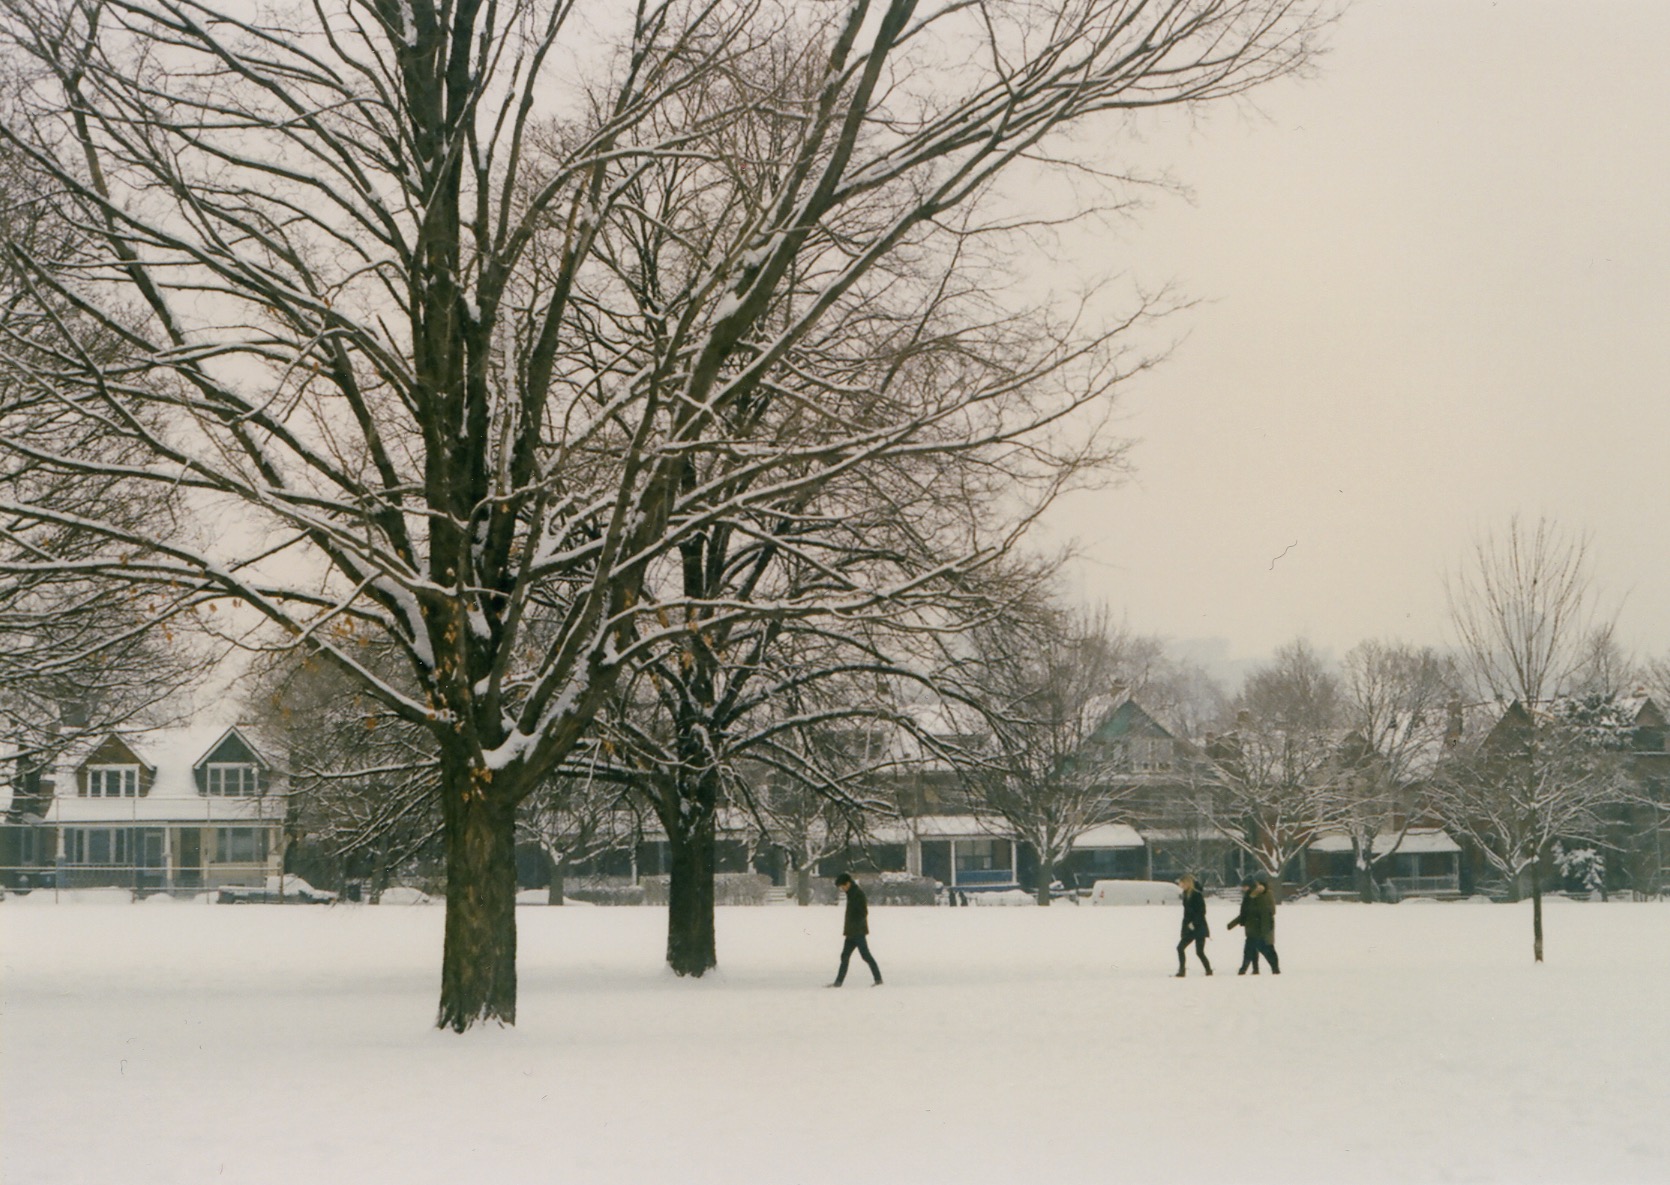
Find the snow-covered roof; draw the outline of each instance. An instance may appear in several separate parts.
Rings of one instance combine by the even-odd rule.
[[[867,830],[866,837],[871,843],[886,844],[905,844],[911,839],[912,834],[906,820],[886,820],[874,824]]]
[[[1140,835],[1146,842],[1167,843],[1183,843],[1203,841],[1226,841],[1232,839],[1227,833],[1217,828],[1206,826],[1195,828],[1140,828]]]
[[[1145,841],[1133,826],[1117,823],[1107,823],[1092,828],[1073,841],[1072,850],[1142,848]]]
[[[1007,831],[1001,820],[987,819],[972,815],[922,815],[908,820],[907,826],[918,838],[981,838],[1004,837]]]
[[[1441,828],[1416,828],[1410,830],[1397,847],[1398,853],[1447,853],[1460,851],[1459,845]],[[1321,852],[1347,852],[1352,850],[1351,838],[1343,832],[1330,832],[1321,836],[1310,845],[1311,850]],[[1390,851],[1397,838],[1396,832],[1383,831],[1377,834],[1373,842],[1373,852],[1380,854]]]

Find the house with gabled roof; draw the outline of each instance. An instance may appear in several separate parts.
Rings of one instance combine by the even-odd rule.
[[[231,885],[262,885],[282,868],[286,808],[285,779],[241,727],[199,726],[101,735],[69,747],[44,768],[12,759],[10,801],[5,803],[4,884],[7,889],[121,887],[141,892],[209,890]]]

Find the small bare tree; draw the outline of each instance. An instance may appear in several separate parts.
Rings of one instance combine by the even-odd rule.
[[[1337,797],[1336,824],[1350,837],[1360,896],[1366,902],[1380,898],[1376,868],[1396,855],[1411,827],[1423,821],[1426,804],[1419,788],[1440,757],[1448,724],[1448,709],[1457,694],[1453,665],[1431,648],[1417,648],[1405,644],[1370,641],[1355,646],[1343,659],[1343,725],[1347,730],[1344,767],[1335,783]]]
[[[1534,959],[1543,962],[1542,868],[1551,844],[1567,829],[1587,822],[1600,796],[1612,793],[1609,776],[1590,760],[1594,746],[1575,745],[1560,724],[1557,698],[1572,692],[1596,653],[1596,636],[1611,632],[1596,604],[1588,537],[1568,531],[1546,517],[1530,527],[1515,516],[1503,532],[1479,538],[1466,562],[1447,582],[1451,622],[1457,638],[1462,669],[1480,691],[1508,707],[1492,743],[1473,762],[1458,762],[1446,780],[1445,816],[1454,828],[1474,838],[1489,861],[1514,882],[1528,872],[1533,905]]]
[[[969,654],[955,672],[959,700],[977,706],[989,729],[989,742],[978,751],[963,755],[963,774],[977,812],[995,821],[998,829],[1030,845],[1038,859],[1036,893],[1039,904],[1049,905],[1056,866],[1069,854],[1075,841],[1091,828],[1123,817],[1131,786],[1114,776],[1120,757],[1114,746],[1095,743],[1095,732],[1118,703],[1117,694],[1124,684],[1131,639],[1111,626],[1105,612],[1074,612],[1051,600],[1012,604],[1002,615],[968,632]]]
[[[1341,775],[1344,701],[1340,680],[1302,639],[1282,647],[1272,662],[1253,672],[1235,702],[1236,726],[1207,747],[1216,769],[1216,793],[1207,798],[1213,826],[1254,859],[1274,879],[1322,833],[1336,825],[1339,818],[1338,780]]]
[[[611,776],[612,770],[606,763],[590,763],[585,759],[594,753],[576,751],[563,769],[526,800],[518,822],[518,837],[538,846],[547,864],[547,904],[559,907],[565,903],[565,888],[570,867],[612,853],[631,849],[640,837],[641,828],[635,813],[626,805],[627,787]]]
[[[1449,827],[1470,841],[1515,892],[1528,877],[1533,903],[1534,961],[1543,962],[1542,885],[1544,871],[1557,843],[1599,839],[1603,809],[1628,794],[1623,755],[1630,723],[1615,700],[1601,696],[1566,698],[1531,710],[1512,702],[1491,731],[1448,761],[1433,785],[1437,808]]]

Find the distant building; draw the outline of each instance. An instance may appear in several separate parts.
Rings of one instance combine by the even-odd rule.
[[[1399,896],[1449,896],[1461,893],[1461,846],[1441,827],[1412,827],[1402,834],[1384,830],[1373,838],[1373,852],[1384,859],[1379,876]],[[1352,841],[1344,832],[1326,832],[1308,847],[1305,859],[1306,880],[1314,887],[1337,892],[1354,892],[1359,887]]]
[[[195,728],[109,734],[67,750],[46,768],[15,757],[10,760],[10,785],[0,829],[0,884],[9,889],[120,887],[142,892],[203,890],[229,885],[260,885],[281,870],[286,802],[284,779],[240,728]]]

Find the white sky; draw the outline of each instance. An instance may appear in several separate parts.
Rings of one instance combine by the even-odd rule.
[[[1192,190],[1193,202],[1163,197],[1131,227],[1083,249],[1155,286],[1171,279],[1202,302],[1171,329],[1187,333],[1170,361],[1126,389],[1122,427],[1139,440],[1130,483],[1064,503],[1049,526],[1083,545],[1077,591],[1124,613],[1133,629],[1184,639],[1226,639],[1234,656],[1259,656],[1299,634],[1337,654],[1369,636],[1445,641],[1442,579],[1478,535],[1518,512],[1591,532],[1600,588],[1622,606],[1623,637],[1648,655],[1670,650],[1670,67],[1670,2],[1644,0],[1357,0],[1334,31],[1318,77],[1261,91],[1253,115],[1225,108],[1191,131],[1150,135],[1144,149]]]

